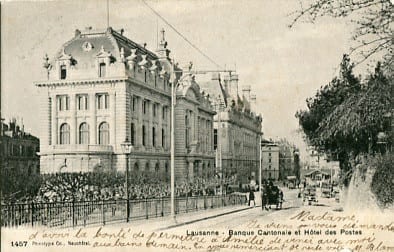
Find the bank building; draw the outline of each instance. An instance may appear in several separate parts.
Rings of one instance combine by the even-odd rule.
[[[40,163],[41,173],[109,171],[124,171],[126,167],[126,154],[122,151],[121,144],[127,140],[133,146],[128,160],[131,176],[143,173],[163,179],[170,179],[171,86],[174,79],[182,75],[182,70],[171,61],[164,31],[162,29],[157,51],[153,52],[125,37],[122,30],[116,31],[110,27],[104,30],[87,29],[82,31],[76,30],[75,35],[71,40],[63,44],[57,54],[51,60],[46,56],[44,60],[45,80],[35,82],[40,94]],[[214,120],[215,111],[209,96],[201,90],[193,76],[183,73],[176,90],[175,123],[175,175],[178,180],[191,180],[196,177],[211,177],[215,171],[215,153],[213,148]]]

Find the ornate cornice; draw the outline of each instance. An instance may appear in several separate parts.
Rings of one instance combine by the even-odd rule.
[[[116,77],[112,78],[93,78],[89,79],[69,80],[55,80],[41,81],[33,82],[34,85],[38,87],[44,87],[59,86],[78,85],[93,84],[97,84],[114,83],[126,81],[129,78],[125,77]]]

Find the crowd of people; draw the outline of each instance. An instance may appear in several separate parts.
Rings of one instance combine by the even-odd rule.
[[[127,199],[126,186],[124,174],[112,173],[92,173],[64,173],[45,175],[42,176],[42,181],[37,193],[16,198],[3,199],[3,203],[26,203],[30,202],[37,203],[69,202],[74,201],[87,201],[108,200]],[[170,197],[171,193],[171,187],[169,181],[161,181],[160,178],[149,177],[149,175],[142,174],[129,180],[129,199],[134,200],[155,198]],[[196,177],[191,181],[184,181],[179,183],[175,183],[175,193],[176,197],[187,197],[209,195],[216,195],[224,184],[231,181],[222,181],[219,177],[205,178]]]

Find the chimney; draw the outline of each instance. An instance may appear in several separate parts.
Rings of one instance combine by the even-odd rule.
[[[243,85],[242,91],[243,95],[247,101],[248,102],[250,103],[251,102],[251,98],[250,94],[251,90],[251,86],[249,85],[245,85],[244,87]]]
[[[251,105],[251,111],[256,112],[256,96],[255,94],[251,94],[250,98],[251,102],[250,101]]]
[[[238,94],[238,76],[237,74],[233,74],[229,76],[230,78],[230,96],[233,97],[233,98],[236,102],[238,99],[237,100]]]

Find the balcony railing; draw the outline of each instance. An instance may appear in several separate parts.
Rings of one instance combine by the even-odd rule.
[[[52,146],[52,150],[58,152],[101,152],[108,153],[113,152],[113,146],[109,145],[92,145],[74,144],[67,144],[63,145],[54,145]]]

